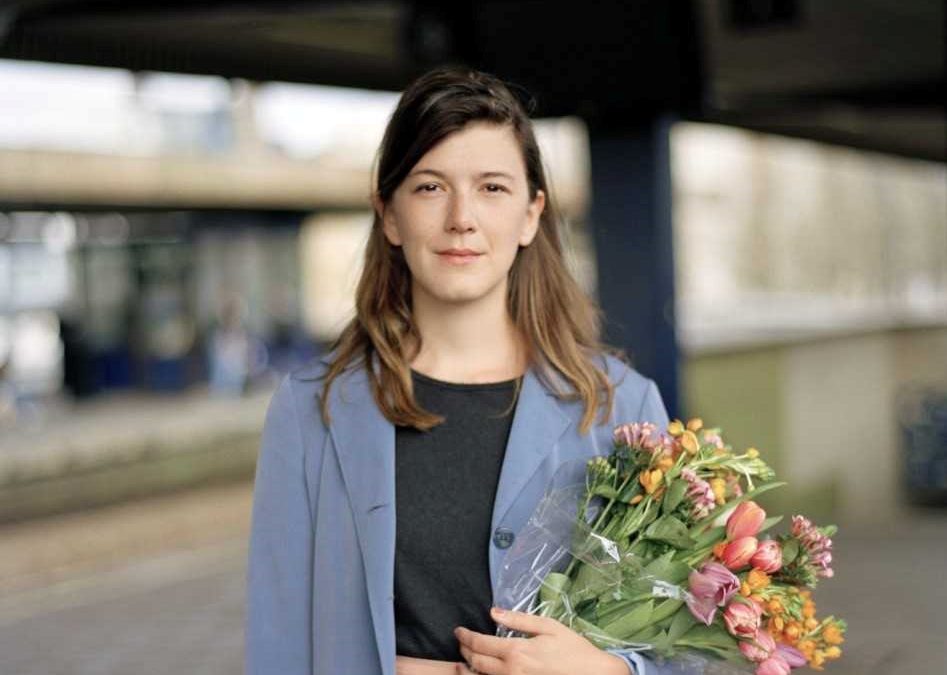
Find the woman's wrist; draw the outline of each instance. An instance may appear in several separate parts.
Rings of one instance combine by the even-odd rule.
[[[603,675],[637,675],[636,669],[629,665],[627,661],[621,657],[607,652],[602,652],[603,656],[601,669],[598,671]]]
[[[433,660],[402,656],[396,656],[396,675],[456,675],[457,663],[448,661]]]

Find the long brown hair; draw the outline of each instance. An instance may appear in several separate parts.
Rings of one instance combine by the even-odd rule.
[[[547,195],[537,234],[529,246],[520,248],[509,273],[507,308],[518,332],[525,337],[528,363],[538,366],[548,387],[554,379],[563,380],[569,388],[551,387],[559,398],[583,401],[585,407],[579,430],[585,434],[595,419],[596,408],[602,408],[603,423],[612,412],[614,388],[604,370],[594,364],[594,355],[613,351],[600,343],[601,311],[580,288],[566,268],[558,231],[559,217],[549,191],[533,127],[524,105],[504,82],[490,74],[452,67],[435,69],[415,80],[403,93],[385,131],[377,159],[375,186],[379,200],[385,204],[421,157],[450,134],[473,122],[487,122],[512,128],[525,160],[530,202],[540,189]],[[363,269],[356,291],[356,316],[348,323],[333,346],[334,356],[325,375],[321,403],[323,421],[329,424],[328,395],[333,381],[351,366],[363,366],[367,371],[374,399],[385,417],[395,424],[427,430],[444,420],[420,407],[413,396],[410,363],[420,347],[421,337],[412,316],[410,272],[400,247],[392,246],[384,235],[377,209],[366,249]]]

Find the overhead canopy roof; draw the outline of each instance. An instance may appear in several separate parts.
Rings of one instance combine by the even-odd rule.
[[[398,90],[414,75],[437,63],[463,61],[523,84],[537,95],[539,115],[580,114],[595,127],[621,127],[668,110],[690,119],[714,121],[939,161],[947,161],[947,129],[944,118],[945,76],[945,10],[943,0],[834,0],[830,3],[800,0],[621,0],[590,2],[538,2],[534,0],[464,0],[437,2],[171,0],[135,2],[108,0],[16,0],[0,9],[0,57],[154,70]]]

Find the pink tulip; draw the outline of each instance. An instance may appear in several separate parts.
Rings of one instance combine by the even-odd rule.
[[[718,606],[724,606],[738,590],[740,583],[736,576],[720,563],[708,562],[703,565],[700,570],[691,572],[689,579],[689,592],[685,599],[687,605],[694,616],[707,625],[711,624]]]
[[[792,668],[798,668],[806,665],[807,661],[803,653],[794,647],[777,642],[776,649],[777,654]]]
[[[722,557],[722,561],[725,566],[731,570],[737,570],[747,565],[758,549],[758,540],[752,536],[745,536],[730,542],[724,549]]]
[[[776,648],[774,639],[764,630],[758,630],[755,637],[749,641],[739,641],[739,648],[743,655],[749,660],[756,663],[761,663],[771,657]]]
[[[757,550],[750,559],[750,564],[754,567],[766,573],[771,574],[779,570],[782,565],[782,553],[780,544],[775,540],[766,540],[760,543]]]
[[[712,623],[717,609],[716,603],[710,598],[698,598],[692,594],[685,595],[685,603],[694,617],[709,627]]]
[[[739,638],[751,638],[756,634],[760,626],[761,614],[760,606],[754,602],[746,603],[735,601],[726,607],[723,614],[724,624],[732,636]]]
[[[727,520],[726,525],[727,538],[732,541],[743,537],[754,536],[758,533],[766,517],[766,512],[753,501],[747,501],[738,505]]]
[[[774,655],[761,662],[758,666],[755,672],[756,675],[789,675],[791,669],[787,662],[777,654]]]
[[[723,565],[715,562],[707,562],[697,571],[692,572],[689,577],[689,586],[691,593],[700,598],[711,598],[717,606],[723,606],[729,601],[733,594],[739,590],[740,584],[739,579]]]

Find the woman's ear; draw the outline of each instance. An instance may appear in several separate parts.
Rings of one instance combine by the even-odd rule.
[[[372,195],[372,203],[376,214],[381,223],[383,232],[386,238],[392,246],[401,246],[401,239],[397,229],[392,209],[388,208],[376,191]]]
[[[541,190],[537,190],[536,196],[530,203],[527,209],[527,220],[519,241],[520,246],[528,246],[533,240],[538,231],[541,215],[545,207],[545,193]]]

